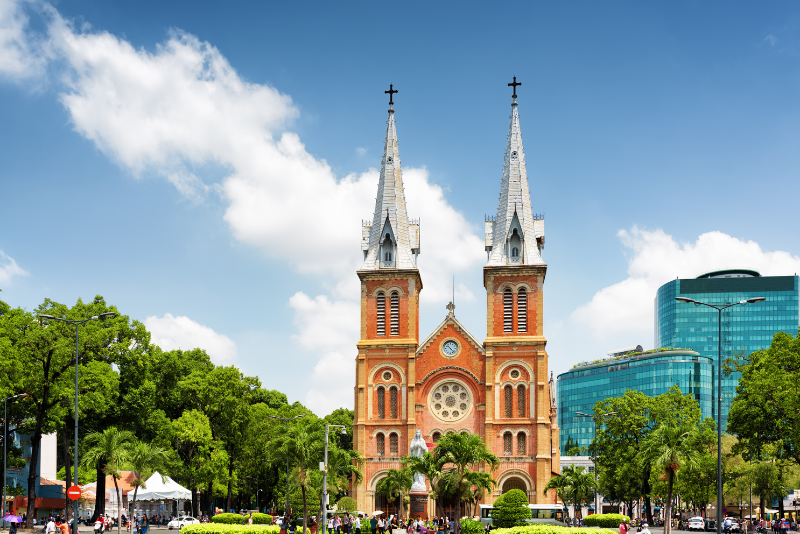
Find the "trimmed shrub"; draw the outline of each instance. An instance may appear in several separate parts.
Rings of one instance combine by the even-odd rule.
[[[475,520],[470,518],[465,518],[461,520],[461,530],[463,534],[482,534],[484,530],[483,524],[479,520]]]
[[[268,514],[254,513],[253,516],[253,524],[260,525],[269,525],[273,524],[273,516]],[[244,516],[246,521],[247,517],[248,516]]]
[[[492,530],[492,534],[616,534],[616,532],[611,530],[602,530],[594,528],[564,527],[552,524],[539,523],[535,524],[529,524],[522,526]]]
[[[625,520],[630,521],[630,517],[620,514],[593,514],[583,518],[584,525],[590,527],[617,528]]]
[[[240,525],[244,523],[245,517],[239,514],[235,513],[223,513],[212,516],[211,521],[214,523],[234,525]]]
[[[525,525],[525,520],[531,519],[531,511],[528,507],[529,502],[526,494],[522,490],[516,489],[512,489],[501,496],[494,504],[492,514],[493,525],[499,528],[506,528]]]
[[[279,534],[281,528],[276,525],[239,525],[219,523],[207,523],[203,524],[186,525],[181,531],[181,534]],[[216,514],[219,515],[239,515],[237,514]],[[301,527],[298,532],[302,530]]]
[[[337,512],[350,512],[357,511],[358,507],[357,503],[355,499],[351,497],[342,497],[337,503]]]

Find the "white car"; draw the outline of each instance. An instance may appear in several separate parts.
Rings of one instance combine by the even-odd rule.
[[[170,521],[167,526],[169,530],[177,529],[179,530],[183,528],[183,526],[194,524],[199,524],[200,521],[190,516],[186,516]]]
[[[691,531],[701,531],[701,532],[705,530],[705,523],[703,517],[694,517],[689,519],[689,523],[688,530]]]

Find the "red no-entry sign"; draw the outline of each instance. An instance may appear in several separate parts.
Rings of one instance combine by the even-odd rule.
[[[69,499],[74,500],[72,501],[79,499],[81,495],[81,491],[79,487],[77,486],[71,486],[67,491],[67,495]]]

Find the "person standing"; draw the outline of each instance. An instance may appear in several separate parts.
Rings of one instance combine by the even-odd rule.
[[[355,534],[361,534],[361,517],[363,517],[359,514],[355,519],[354,524],[355,530]]]

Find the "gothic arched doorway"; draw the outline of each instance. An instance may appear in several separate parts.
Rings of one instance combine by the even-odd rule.
[[[511,477],[504,482],[502,488],[502,493],[506,493],[513,489],[518,489],[522,491],[527,494],[527,487],[525,483],[521,478],[517,477]]]

